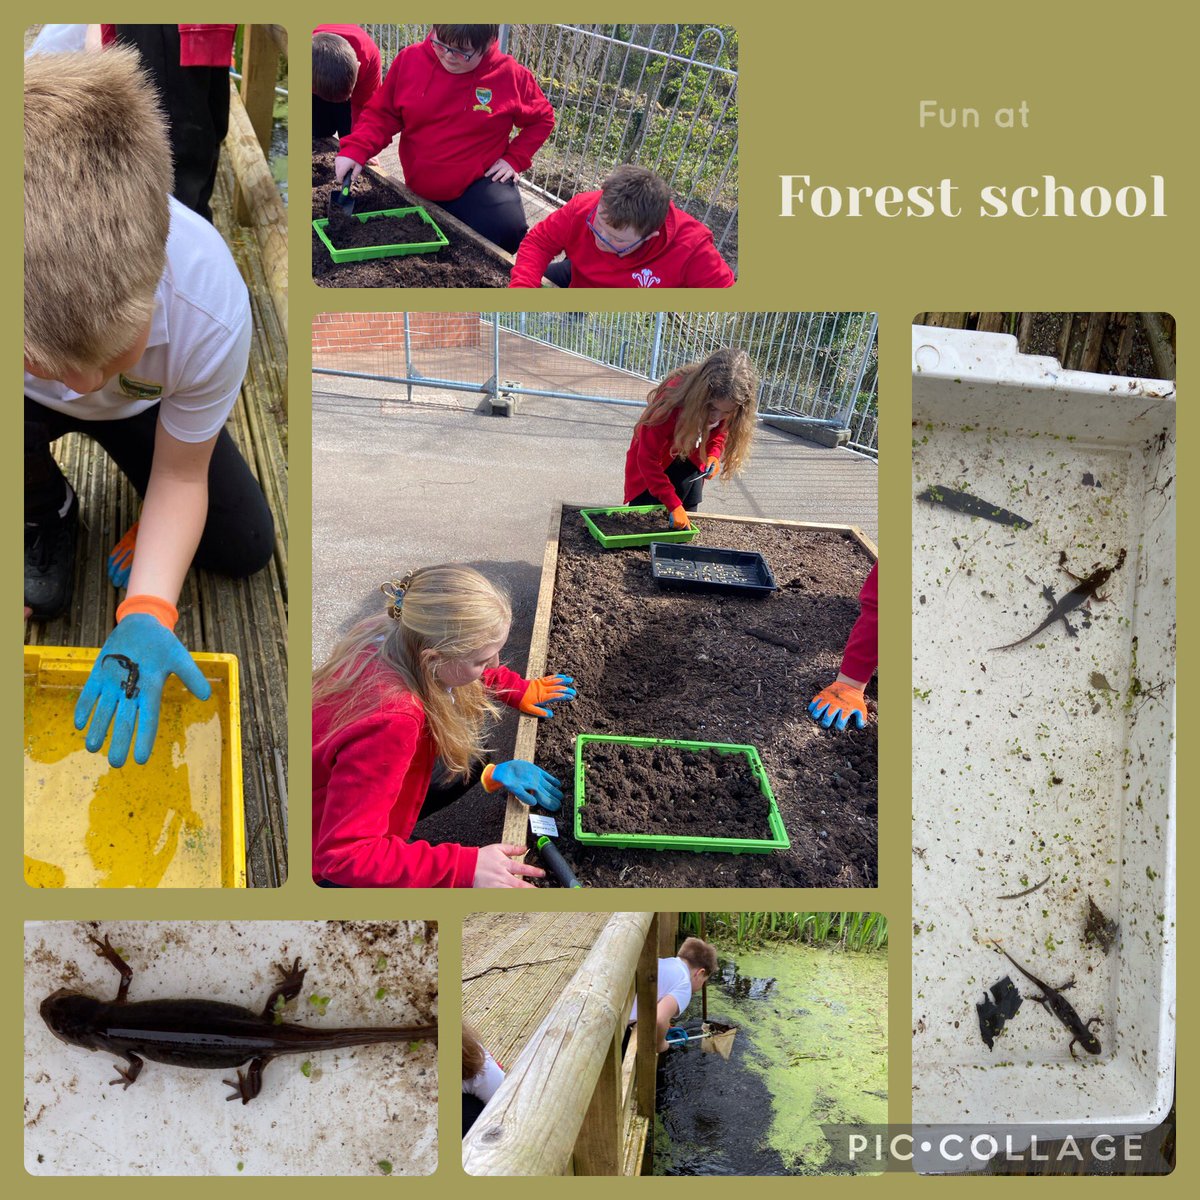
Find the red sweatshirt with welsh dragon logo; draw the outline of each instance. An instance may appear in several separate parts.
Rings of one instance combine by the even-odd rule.
[[[354,123],[352,133],[340,141],[338,153],[363,164],[386,147],[397,132],[401,133],[398,150],[406,184],[419,195],[437,202],[457,199],[501,157],[520,173],[528,169],[535,154],[554,128],[554,111],[531,72],[492,43],[473,70],[457,76],[442,67],[430,39],[403,49],[390,67],[382,85]]]

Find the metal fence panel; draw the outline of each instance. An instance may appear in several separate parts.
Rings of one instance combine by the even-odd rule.
[[[734,27],[667,24],[593,25],[515,24],[502,27],[502,45],[534,74],[556,112],[556,128],[523,176],[525,185],[561,204],[578,192],[594,189],[617,164],[633,163],[654,169],[670,183],[679,206],[711,227],[719,251],[736,267],[738,238],[738,40]],[[366,25],[381,50],[385,70],[403,47],[424,38],[430,27],[420,24]]]

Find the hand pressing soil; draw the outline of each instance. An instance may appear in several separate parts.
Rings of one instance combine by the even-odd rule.
[[[586,832],[602,834],[624,832],[669,836],[689,836],[765,840],[772,837],[768,821],[769,805],[743,756],[710,750],[692,751],[674,747],[592,743],[585,747],[586,802],[582,810],[582,825]]]

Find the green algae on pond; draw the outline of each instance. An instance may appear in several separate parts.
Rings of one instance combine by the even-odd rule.
[[[884,1124],[887,1118],[887,955],[784,943],[751,950],[722,951],[721,970],[709,985],[709,1014],[739,1027],[731,1061],[694,1050],[672,1051],[663,1056],[655,1151],[655,1174],[851,1174],[857,1166],[834,1158],[821,1126]],[[697,995],[685,1015],[688,1020],[699,1015],[700,999]]]

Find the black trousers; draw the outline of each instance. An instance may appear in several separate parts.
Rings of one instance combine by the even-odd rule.
[[[99,442],[140,495],[144,497],[151,471],[158,415],[157,404],[130,418],[107,421],[82,420],[25,398],[25,521],[36,524],[58,515],[67,494],[67,480],[50,452],[50,444],[68,432],[81,432]],[[248,576],[268,565],[274,550],[274,523],[265,496],[226,429],[220,431],[209,467],[209,506],[205,527],[193,561],[194,566],[236,578]]]
[[[438,759],[435,763],[430,783],[418,817],[418,821],[448,806],[458,800],[478,783],[484,766],[481,762],[474,764],[468,777],[451,779],[442,762]],[[325,880],[317,880],[318,887],[326,888],[339,888],[345,886]],[[470,1098],[464,1093],[464,1102]]]
[[[515,182],[500,183],[484,176],[471,184],[461,196],[451,201],[438,201],[440,206],[489,240],[510,253],[515,253],[528,230],[527,223],[518,187]]]
[[[328,101],[314,94],[312,98],[312,137],[317,138],[327,138],[335,135],[342,136],[348,135],[352,129],[351,105],[349,100],[337,103]]]
[[[572,269],[569,260],[565,258],[559,261],[551,263],[544,273],[545,278],[560,288],[569,288],[571,279]]]
[[[698,508],[702,499],[704,479],[698,479],[681,490],[680,485],[683,480],[697,473],[697,468],[692,462],[682,458],[677,458],[668,467],[666,474],[679,496],[685,511],[692,512]],[[660,501],[647,489],[628,503],[632,505],[656,504]]]
[[[159,91],[169,123],[170,140],[175,174],[174,197],[211,223],[210,201],[214,186],[220,147],[228,130],[230,95],[229,67],[181,66],[179,26],[165,25],[116,25],[116,43],[135,47]]]
[[[462,1133],[464,1137],[484,1110],[485,1106],[484,1102],[474,1095],[464,1092],[462,1096]]]

